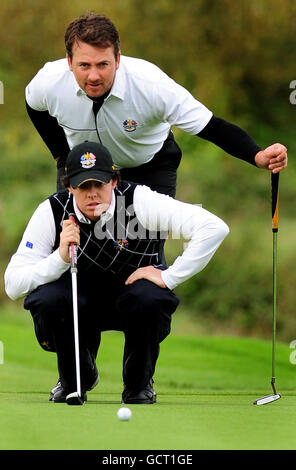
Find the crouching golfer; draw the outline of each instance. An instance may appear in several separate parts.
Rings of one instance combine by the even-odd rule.
[[[85,142],[72,149],[67,158],[65,185],[67,189],[51,196],[39,205],[29,222],[17,251],[12,257],[5,273],[5,286],[8,296],[14,300],[25,296],[24,307],[31,312],[34,322],[36,336],[43,350],[56,352],[59,376],[58,386],[53,389],[51,399],[55,402],[65,402],[67,395],[75,391],[76,383],[74,344],[72,292],[69,258],[69,244],[74,243],[78,246],[77,269],[80,363],[82,398],[86,400],[86,392],[98,383],[98,372],[96,366],[96,343],[101,331],[116,330],[122,331],[125,336],[123,359],[123,403],[154,403],[157,397],[153,389],[153,380],[160,344],[170,332],[171,317],[179,302],[172,289],[203,269],[228,233],[228,227],[222,220],[200,207],[181,202],[153,191],[147,187],[124,181],[119,182],[113,167],[112,157],[107,149],[98,143]],[[160,239],[166,237],[169,230],[174,238],[183,237],[189,241],[182,254],[168,267],[161,264],[158,258]],[[69,214],[74,214],[76,222],[69,220]]]

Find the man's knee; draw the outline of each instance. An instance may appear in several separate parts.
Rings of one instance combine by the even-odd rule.
[[[139,322],[139,324],[147,324],[147,322],[151,324],[170,323],[171,316],[178,306],[179,301],[173,292],[168,289],[164,289],[147,280],[139,280],[127,287],[123,295],[119,297],[117,304],[119,311],[124,314],[134,322]]]
[[[53,284],[51,283],[40,286],[27,296],[25,300],[24,305],[25,309],[46,314],[53,314],[58,311],[64,310],[68,302],[63,293],[59,291]]]
[[[152,308],[156,306],[170,310],[175,311],[179,302],[179,301],[175,294],[171,290],[164,288],[158,286],[152,282],[145,279],[141,279],[133,283],[130,290],[127,294],[131,301],[135,301],[135,305],[143,304],[145,306]]]

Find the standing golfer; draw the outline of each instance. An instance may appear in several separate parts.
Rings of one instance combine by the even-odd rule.
[[[101,143],[85,142],[71,149],[66,163],[65,190],[54,194],[39,205],[29,222],[17,251],[12,257],[5,273],[5,287],[9,298],[16,299],[26,296],[24,305],[32,314],[37,338],[43,349],[56,352],[60,377],[60,384],[53,393],[53,402],[65,402],[68,394],[72,394],[76,388],[72,297],[69,255],[69,246],[73,243],[78,246],[77,262],[80,362],[82,397],[98,383],[98,374],[93,350],[101,331],[108,330],[124,331],[123,377],[124,387],[122,397],[123,403],[153,403],[156,399],[152,384],[160,344],[170,332],[171,316],[178,304],[178,299],[172,291],[175,287],[203,269],[210,260],[228,232],[228,227],[222,220],[200,207],[178,201],[166,195],[160,194],[145,186],[118,180],[109,151]],[[169,268],[160,263],[158,243],[172,231],[174,238],[183,237],[190,241],[182,253]],[[76,223],[69,219],[70,214],[75,214]]]
[[[259,167],[278,172],[287,167],[287,148],[280,144],[274,144],[262,150],[244,130],[216,116],[181,86],[176,83],[156,66],[146,61],[120,55],[120,39],[116,28],[108,18],[94,14],[88,14],[73,21],[68,27],[65,34],[65,42],[67,58],[46,63],[26,87],[26,102],[29,116],[57,162],[58,172],[58,189],[62,187],[59,181],[64,168],[69,149],[86,140],[100,142],[111,151],[116,168],[121,170],[122,179],[144,184],[159,192],[174,196],[176,188],[176,174],[181,158],[181,151],[175,141],[170,126],[175,126],[190,134],[198,136],[216,144],[227,153]]]

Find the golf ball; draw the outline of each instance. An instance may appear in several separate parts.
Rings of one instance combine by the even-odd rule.
[[[129,408],[125,407],[121,407],[117,412],[117,416],[119,420],[123,421],[127,421],[131,418],[132,414],[131,410]]]

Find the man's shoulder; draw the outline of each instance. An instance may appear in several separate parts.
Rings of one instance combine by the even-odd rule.
[[[57,75],[57,76],[66,74],[70,73],[68,63],[66,58],[62,58],[64,59],[59,59],[54,61],[46,62],[42,68],[40,70],[40,75],[50,76],[54,76]]]
[[[29,106],[36,110],[41,111],[49,110],[49,105],[55,103],[58,96],[65,96],[70,95],[74,85],[73,74],[69,69],[67,59],[60,59],[55,61],[45,63],[44,65],[37,73],[26,87],[26,100]]]
[[[121,56],[121,65],[123,70],[131,79],[136,80],[138,79],[143,80],[143,79],[151,81],[158,81],[168,76],[156,65],[144,59],[131,57],[127,56]]]
[[[72,198],[72,196],[70,192],[66,189],[61,191],[54,193],[47,198],[47,199],[50,203],[51,207],[58,207],[62,210],[66,209],[65,208],[65,204],[67,204]]]
[[[117,195],[122,195],[128,192],[133,192],[138,185],[137,183],[131,182],[126,180],[123,180],[119,181],[116,187],[116,191]]]
[[[46,62],[36,75],[32,82],[33,82],[35,87],[39,85],[47,91],[51,89],[63,88],[67,89],[69,85],[73,80],[73,74],[70,70],[68,64],[67,59],[61,59],[54,61],[50,62]]]

